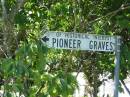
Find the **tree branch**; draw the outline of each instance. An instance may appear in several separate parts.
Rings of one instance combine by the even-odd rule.
[[[118,9],[109,13],[108,13],[104,16],[102,16],[98,18],[87,23],[88,24],[90,24],[98,21],[102,19],[111,15],[114,16],[119,12],[130,8],[129,4],[125,4],[127,5],[123,5]]]
[[[2,51],[6,58],[8,58],[8,56],[4,51],[1,46],[0,49]]]
[[[46,83],[42,82],[41,86],[38,90],[35,95],[35,97],[39,97],[39,93],[40,93],[45,84]]]
[[[17,0],[16,5],[17,6],[14,6],[13,10],[11,12],[12,19],[13,21],[16,14],[17,14],[20,9],[25,3],[27,0]]]
[[[82,64],[81,66],[77,72],[76,78],[77,78],[83,67]]]
[[[7,20],[7,11],[5,5],[5,0],[1,0],[2,8],[3,12],[2,10],[2,14],[3,20]]]
[[[129,88],[128,88],[123,80],[120,80],[123,85],[130,96],[130,92]]]

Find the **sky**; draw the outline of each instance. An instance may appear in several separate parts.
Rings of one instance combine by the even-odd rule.
[[[107,94],[111,95],[109,96],[112,97],[114,93],[114,84],[113,80],[110,80],[106,79],[108,80],[103,83],[105,84],[103,84],[99,87],[99,91],[98,95],[99,97],[103,97],[103,94],[105,94],[105,96],[104,97],[107,97]],[[77,76],[77,80],[79,85],[79,91],[78,88],[75,92],[74,97],[83,97],[84,96],[85,86],[86,85],[87,85],[85,80],[84,77],[83,73],[79,73],[78,78]],[[119,97],[130,97],[130,96],[127,92],[123,85],[122,86],[122,87],[124,91],[125,92],[119,93]],[[126,86],[130,89],[130,78],[127,78],[125,81]]]

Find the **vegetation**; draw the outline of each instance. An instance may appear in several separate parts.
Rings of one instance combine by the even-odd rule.
[[[59,50],[47,48],[41,41],[41,36],[47,31],[54,31],[75,32],[92,34],[115,35],[120,35],[122,38],[121,55],[120,78],[121,82],[129,75],[130,67],[130,12],[129,14],[130,6],[130,0],[1,0],[0,5],[0,87],[4,92],[4,97],[11,97],[17,93],[25,95],[27,97],[49,97],[47,96],[55,97],[59,96],[66,97],[72,96],[77,85],[76,78],[71,72],[79,72],[81,71],[85,73],[86,79],[89,84],[90,88],[90,93],[93,97],[97,97],[98,87],[104,82],[99,79],[99,76],[103,76],[105,74],[110,73],[109,79],[113,79],[114,67],[114,53],[94,52],[86,51],[64,50]]]

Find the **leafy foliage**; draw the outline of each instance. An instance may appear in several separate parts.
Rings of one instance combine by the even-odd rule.
[[[86,79],[92,89],[94,97],[98,94],[98,87],[103,83],[98,77],[106,73],[111,73],[110,78],[113,78],[114,68],[115,65],[113,64],[114,58],[114,54],[112,53],[95,52],[83,51],[75,51],[61,50],[49,49],[41,43],[40,38],[47,30],[61,31],[87,33],[101,34],[114,35],[119,35],[122,37],[121,58],[120,79],[122,80],[126,78],[129,74],[130,68],[130,40],[130,24],[129,20],[130,16],[129,9],[130,0],[66,0],[31,0],[27,1],[21,0],[1,0],[0,9],[0,16],[2,17],[0,20],[0,79],[0,83],[1,89],[5,91],[4,96],[10,97],[16,93],[20,93],[19,95],[23,94],[27,97],[35,97],[33,96],[42,97],[46,97],[50,95],[51,97],[55,97],[59,95],[65,97],[73,94],[74,90],[77,86],[76,79],[72,74],[72,72],[79,72],[81,71],[85,73]],[[10,94],[14,92],[14,94]]]

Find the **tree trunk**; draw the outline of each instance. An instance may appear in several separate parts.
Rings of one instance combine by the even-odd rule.
[[[20,8],[25,2],[25,0],[16,0],[16,4],[15,4],[14,8],[11,8],[11,11],[7,11],[7,7],[5,3],[6,3],[5,0],[1,0],[2,10],[2,28],[0,32],[2,33],[0,34],[2,38],[0,41],[0,57],[11,57],[13,56],[16,49],[18,45],[17,36],[14,29],[14,20],[15,16],[18,12],[18,11]]]

